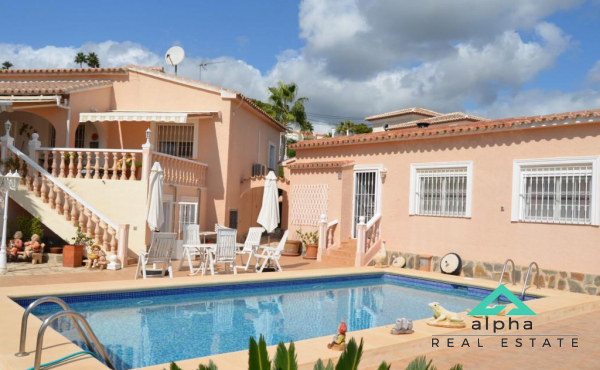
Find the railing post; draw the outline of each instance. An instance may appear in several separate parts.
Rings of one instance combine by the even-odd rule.
[[[365,252],[366,232],[367,226],[365,222],[365,216],[360,216],[358,224],[356,225],[357,241],[357,249],[355,259],[355,267],[361,267]]]
[[[1,152],[1,161],[3,162],[7,160],[8,158],[8,146],[14,144],[14,140],[15,139],[10,136],[11,123],[8,119],[5,123],[5,135],[0,138]],[[3,164],[2,163],[1,168],[1,172],[4,173],[6,172]]]
[[[118,270],[125,266],[128,244],[129,224],[119,224],[117,233],[118,235],[118,239],[117,250],[115,251],[111,249],[111,254],[109,257],[110,262],[107,267],[108,270]],[[115,235],[112,236],[114,239]]]
[[[327,227],[328,225],[326,215],[322,214],[318,222],[318,246],[317,261],[321,261],[323,253],[324,253],[327,247]]]
[[[41,146],[41,142],[37,139],[39,138],[39,134],[37,133],[33,133],[32,135],[32,139],[29,141],[28,146],[28,157],[32,159],[35,163],[38,163],[37,158],[37,151]]]
[[[146,132],[146,143],[142,145],[142,152],[143,156],[142,161],[142,181],[147,182],[149,178],[151,168],[152,152],[152,145],[150,141],[151,131],[149,128]]]

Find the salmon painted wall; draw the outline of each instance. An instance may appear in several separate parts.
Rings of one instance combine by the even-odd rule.
[[[352,160],[358,165],[383,165],[388,171],[382,187],[382,236],[388,250],[429,254],[440,256],[454,251],[466,259],[501,263],[511,257],[517,265],[526,265],[535,260],[542,269],[558,269],[600,274],[600,249],[597,244],[600,239],[600,228],[596,226],[545,224],[511,222],[513,159],[526,159],[600,155],[600,123],[589,124],[507,131],[474,135],[431,139],[400,141],[384,143],[297,150],[298,162],[308,161]],[[472,218],[409,216],[410,164],[418,163],[453,162],[451,161],[473,161]],[[339,188],[337,177],[321,175],[309,176],[301,171],[291,170],[291,184],[328,182],[330,189]],[[352,188],[345,185],[342,190],[342,209],[346,231],[350,226]],[[330,197],[331,209],[335,209],[339,201]]]

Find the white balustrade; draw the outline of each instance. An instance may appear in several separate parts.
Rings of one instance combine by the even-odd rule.
[[[360,216],[358,224],[356,225],[357,241],[357,250],[355,260],[355,266],[359,267],[363,265],[367,262],[367,255],[372,253],[375,248],[380,246],[381,242],[381,234],[380,230],[381,222],[381,214],[376,214],[365,224],[365,216]]]
[[[339,222],[338,219],[328,223],[325,214],[322,214],[318,222],[318,237],[319,235],[317,260],[321,262],[322,256],[326,251],[326,250],[334,246],[334,234],[336,229]]]
[[[164,179],[165,183],[169,183],[194,187],[206,187],[206,174],[208,166],[206,164],[192,160],[182,158],[161,153],[154,152],[152,155],[152,161],[159,162],[164,172]]]

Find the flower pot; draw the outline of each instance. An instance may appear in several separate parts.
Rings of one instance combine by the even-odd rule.
[[[50,247],[47,249],[49,249],[48,253],[55,254],[61,254],[62,252],[63,247]]]
[[[318,249],[318,245],[316,244],[306,244],[306,252],[304,258],[305,259],[317,259]]]
[[[282,255],[287,256],[300,256],[301,254],[301,247],[302,245],[300,241],[294,240],[287,240]]]
[[[63,248],[63,267],[79,267],[82,265],[83,255],[83,246],[79,245],[65,245]]]

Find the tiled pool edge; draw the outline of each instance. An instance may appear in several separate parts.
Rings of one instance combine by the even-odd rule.
[[[368,274],[382,272],[434,281],[440,281],[489,289],[495,289],[495,283],[489,281],[464,278],[410,270],[362,268],[347,268],[331,270],[313,270],[297,271],[278,274],[234,275],[197,278],[184,278],[138,281],[121,281],[80,284],[64,284],[48,286],[0,288],[0,324],[10,335],[0,337],[0,364],[6,369],[21,370],[32,365],[34,356],[18,358],[13,356],[18,344],[18,329],[23,309],[9,298],[101,292],[109,292],[186,287],[197,285],[219,285],[240,282],[250,282],[273,280],[291,280],[321,277]],[[404,358],[408,352],[407,341],[417,350],[431,351],[431,348],[422,347],[438,329],[448,334],[450,329],[433,328],[426,325],[422,319],[414,323],[418,332],[409,336],[390,336],[388,327],[381,327],[365,330],[357,333],[365,338],[365,354],[363,358],[364,365],[375,364],[379,359],[394,360],[393,354],[397,352],[400,344]],[[577,294],[542,289],[530,293],[539,293],[547,298],[534,301],[532,304],[540,307],[546,317],[553,320],[583,313],[600,308],[600,298]],[[317,358],[337,358],[339,353],[327,350],[324,344],[331,340],[328,336],[300,341],[296,343],[300,368],[312,369],[312,365]],[[247,369],[247,351],[241,351],[198,359],[180,361],[180,365],[185,369],[196,369],[201,360],[214,359],[222,368],[233,369]],[[43,359],[48,360],[57,358],[75,351],[79,348],[69,342],[57,332],[49,330],[44,346],[62,345],[49,348]],[[81,369],[84,363],[86,370],[107,369],[99,362],[92,359],[85,359],[75,363],[62,366],[58,369]],[[37,318],[31,318],[28,333],[27,350],[33,350],[35,335],[41,323]],[[146,369],[162,369],[165,365],[156,365]],[[518,287],[508,286],[513,292],[518,293]],[[270,351],[274,350],[275,346],[271,346]]]

